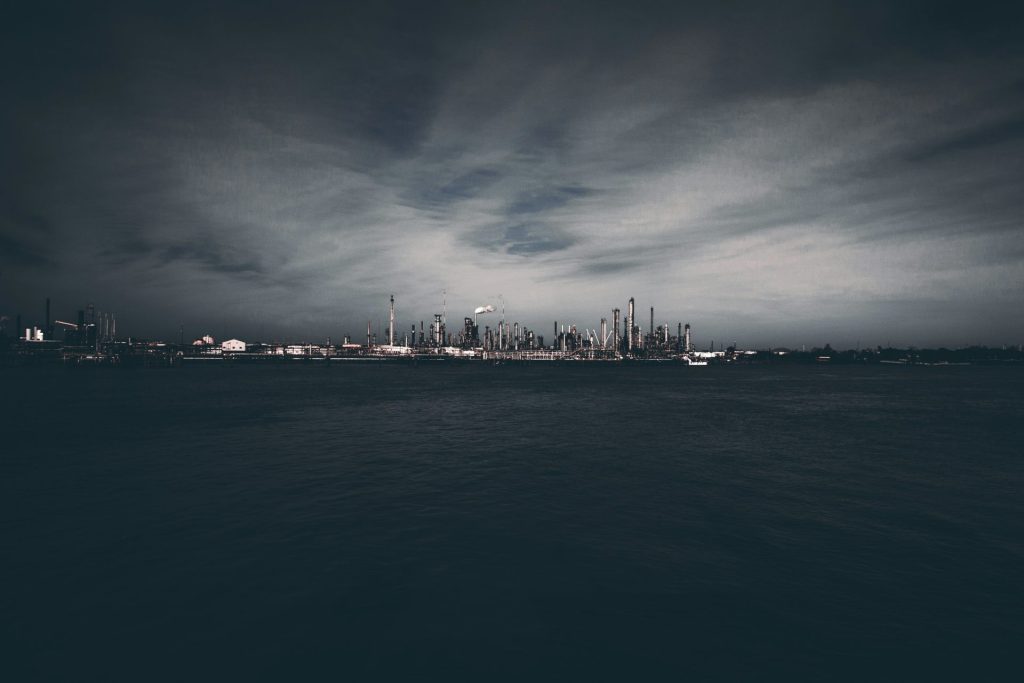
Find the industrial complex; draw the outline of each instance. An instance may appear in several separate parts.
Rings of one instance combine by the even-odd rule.
[[[177,341],[152,340],[119,334],[116,314],[89,305],[77,310],[72,322],[52,318],[50,300],[46,298],[42,318],[23,326],[23,318],[0,316],[0,365],[38,364],[171,366],[215,362],[375,361],[390,362],[438,361],[508,363],[564,361],[613,363],[656,362],[695,366],[744,362],[885,363],[920,365],[1024,363],[1024,348],[971,346],[956,349],[872,348],[838,351],[825,344],[823,348],[741,350],[736,343],[715,345],[713,340],[701,351],[695,346],[690,323],[656,324],[654,307],[641,321],[634,298],[629,298],[624,309],[616,308],[590,328],[554,321],[549,336],[509,319],[493,305],[479,306],[457,323],[449,323],[446,305],[431,317],[405,326],[396,323],[395,296],[389,297],[386,328],[367,323],[364,336],[345,335],[341,342],[276,342],[236,339],[217,340],[210,334],[187,340],[181,327]]]
[[[698,366],[726,356],[726,351],[697,351],[693,345],[690,323],[655,323],[654,308],[650,308],[649,326],[644,327],[637,315],[635,300],[630,297],[624,311],[615,307],[591,329],[553,321],[550,337],[497,313],[494,305],[480,306],[456,323],[449,322],[446,310],[402,329],[396,323],[395,296],[389,299],[387,331],[379,336],[368,322],[365,337],[345,336],[340,345],[333,342],[290,344],[232,339],[218,341],[208,334],[187,343],[183,335],[175,343],[137,339],[117,334],[117,319],[113,313],[99,311],[91,304],[79,310],[74,322],[51,319],[50,300],[46,299],[44,320],[24,328],[20,314],[16,319],[17,338],[7,333],[6,326],[0,327],[7,355],[81,363],[119,363],[129,358],[148,357],[169,363],[197,360],[348,359],[403,360],[578,361],[670,360]],[[480,317],[491,314],[498,318],[492,324],[483,324]]]

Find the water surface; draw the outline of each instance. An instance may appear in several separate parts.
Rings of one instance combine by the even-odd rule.
[[[3,369],[4,631],[6,680],[354,679],[875,680],[1001,680],[1020,670],[1016,653],[1022,642],[1024,542],[1024,371],[1014,368],[573,366],[298,364],[294,366],[207,366],[165,370]]]

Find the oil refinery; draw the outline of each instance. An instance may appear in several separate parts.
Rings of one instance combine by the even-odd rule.
[[[324,360],[477,360],[497,362],[557,361],[595,361],[669,360],[700,366],[716,356],[715,351],[697,352],[693,346],[690,323],[655,323],[654,308],[650,308],[650,322],[646,330],[638,323],[634,298],[629,298],[624,319],[619,308],[612,309],[610,318],[601,318],[592,328],[553,320],[550,338],[519,322],[505,319],[504,306],[493,324],[481,324],[481,317],[499,313],[494,305],[479,306],[457,323],[449,323],[446,305],[431,317],[401,328],[396,322],[396,302],[393,294],[388,301],[387,331],[379,335],[368,321],[364,338],[346,335],[341,343],[269,343],[230,339],[218,342],[208,333],[187,344],[182,333],[177,343],[143,340],[117,335],[117,318],[113,313],[99,311],[91,304],[78,311],[75,323],[51,319],[49,298],[41,324],[22,329],[21,316],[17,316],[15,340],[0,326],[4,355],[24,358],[53,359],[74,363],[118,363],[130,358],[150,358],[161,363],[219,360],[319,359]]]

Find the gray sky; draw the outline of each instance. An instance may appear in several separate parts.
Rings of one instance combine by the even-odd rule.
[[[1020,9],[962,3],[754,3],[490,4],[431,3],[346,8],[337,3],[96,3],[25,3],[0,10],[5,102],[0,118],[0,314],[40,321],[45,295],[64,319],[89,303],[116,312],[124,333],[174,339],[181,323],[186,335],[297,340],[364,334],[367,319],[385,322],[388,296],[394,292],[402,329],[439,311],[446,288],[450,321],[502,296],[509,315],[549,337],[553,320],[591,328],[634,295],[644,320],[653,304],[657,322],[691,322],[700,347],[712,339],[750,346],[1011,343],[1024,342],[1024,44]]]

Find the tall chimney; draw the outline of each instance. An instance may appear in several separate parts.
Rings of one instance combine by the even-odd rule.
[[[394,346],[394,326],[395,322],[394,299],[394,295],[391,295],[390,300],[389,326],[388,333],[388,342],[390,346]]]
[[[627,336],[627,352],[632,352],[634,348],[634,331],[635,321],[634,317],[635,309],[634,297],[629,298],[627,312]]]
[[[613,311],[613,350],[615,353],[619,353],[620,341],[620,336],[619,332],[620,322],[620,309],[616,308]]]

